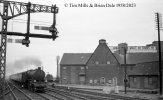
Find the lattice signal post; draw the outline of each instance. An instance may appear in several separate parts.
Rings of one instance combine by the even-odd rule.
[[[5,81],[6,63],[6,55],[7,39],[7,35],[21,36],[26,37],[22,40],[22,44],[28,47],[30,42],[29,37],[40,38],[47,38],[55,40],[58,36],[57,35],[58,32],[55,26],[56,24],[56,15],[58,12],[58,7],[55,6],[57,5],[48,6],[44,5],[32,4],[29,2],[30,3],[26,3],[11,1],[3,1],[1,0],[0,3],[4,4],[3,5],[3,12],[0,12],[0,15],[2,19],[2,31],[0,32],[1,36],[1,43],[0,60],[0,98],[2,93],[3,98],[4,100],[5,85]],[[39,12],[53,13],[53,22],[51,26],[50,27],[51,30],[48,31],[52,34],[50,35],[40,34],[36,34],[30,33],[30,13],[36,13]],[[8,32],[7,29],[8,20],[9,20],[18,16],[23,15],[23,14],[27,14],[27,33],[12,32]]]

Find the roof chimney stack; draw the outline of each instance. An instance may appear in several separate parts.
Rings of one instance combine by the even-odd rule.
[[[100,39],[99,42],[99,44],[106,44],[106,40],[104,39]]]

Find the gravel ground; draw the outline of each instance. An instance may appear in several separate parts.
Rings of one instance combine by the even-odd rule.
[[[125,96],[135,97],[142,98],[149,100],[163,100],[163,95],[155,94],[140,93],[134,92],[127,92],[127,94],[124,94],[124,92],[120,92],[115,94]],[[103,93],[109,93],[105,91],[100,91],[103,90],[107,90],[103,88],[106,88],[106,86],[87,86],[75,85],[77,86],[73,85],[69,85],[67,86],[72,87],[83,88],[85,91],[85,88],[90,89],[87,91],[93,91]],[[122,90],[124,88],[122,87],[118,88]],[[100,89],[98,90],[92,90],[94,89]],[[110,92],[113,93],[115,92]],[[108,89],[108,86],[107,87]]]
[[[160,95],[158,94],[151,94],[137,93],[133,93],[127,92],[129,93],[125,94],[121,92],[117,95],[129,96],[133,97],[137,97],[142,98],[149,100],[160,100],[158,99]]]

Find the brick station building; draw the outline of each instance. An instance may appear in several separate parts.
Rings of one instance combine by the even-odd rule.
[[[106,40],[102,39],[101,38],[97,47],[93,53],[64,53],[60,63],[60,83],[63,84],[74,84],[95,85],[109,85],[107,84],[114,85],[118,85],[120,86],[124,84],[123,79],[124,81],[124,67],[120,65],[124,64],[124,59],[123,55],[119,54],[118,51],[119,51],[118,46],[112,46],[108,47],[106,43]],[[153,89],[158,88],[159,84],[158,71],[158,57],[157,42],[152,42],[154,43],[144,46],[127,46],[128,50],[126,55],[127,67],[127,72],[128,86],[132,88],[142,88]]]
[[[106,43],[106,40],[102,39],[100,41],[99,39],[99,44],[93,53],[65,53],[62,58],[60,64],[60,73],[61,78],[60,82],[63,84],[81,84],[98,85],[115,84],[122,85],[123,81],[122,80],[121,73],[121,69],[120,64],[114,55],[109,48]]]

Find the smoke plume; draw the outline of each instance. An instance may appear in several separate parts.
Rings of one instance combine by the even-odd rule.
[[[37,58],[31,57],[27,57],[23,58],[19,60],[17,60],[13,63],[8,63],[6,69],[6,71],[7,75],[12,74],[23,71],[28,70],[32,68],[32,69],[35,68],[40,67],[42,64],[41,60]]]

